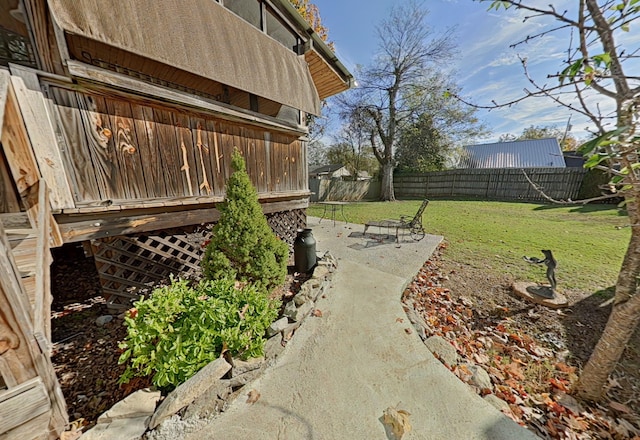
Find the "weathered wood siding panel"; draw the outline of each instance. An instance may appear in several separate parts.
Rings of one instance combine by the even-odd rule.
[[[77,102],[76,93],[65,89],[51,87],[50,92],[56,105],[56,123],[64,136],[65,149],[61,152],[67,174],[71,177],[75,202],[101,200],[93,164],[90,155],[90,151],[87,138]]]
[[[146,203],[168,199],[177,199],[187,204],[203,202],[212,197],[224,197],[224,184],[231,174],[231,157],[235,148],[245,157],[247,170],[260,195],[298,193],[307,189],[304,144],[295,134],[274,133],[262,128],[223,120],[204,113],[147,102],[139,102],[97,92],[77,91],[51,86],[50,90],[57,107],[57,118],[63,129],[68,147],[63,155],[66,169],[71,178],[76,206],[109,206],[139,200]]]

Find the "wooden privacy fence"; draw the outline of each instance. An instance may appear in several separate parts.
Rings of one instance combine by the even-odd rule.
[[[336,179],[325,179],[309,178],[309,188],[312,193],[311,202],[326,201],[355,201],[377,199],[380,193],[380,181],[370,180],[349,181]]]
[[[514,169],[464,169],[418,174],[403,174],[394,176],[394,186],[396,197],[400,198],[445,197],[464,197],[503,200],[538,201],[545,201],[545,197],[528,182],[526,176],[542,190],[547,195],[555,199],[576,199],[578,195],[586,170],[579,168],[540,168]]]

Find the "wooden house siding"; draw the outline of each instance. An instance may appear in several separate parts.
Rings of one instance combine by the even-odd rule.
[[[71,183],[76,207],[104,205],[133,204],[151,200],[195,198],[194,203],[219,202],[224,196],[224,185],[231,173],[230,161],[233,150],[237,148],[245,157],[248,172],[260,195],[271,193],[287,194],[308,192],[305,168],[305,143],[295,134],[289,134],[229,121],[211,115],[169,106],[165,104],[137,101],[129,97],[111,96],[92,91],[50,86],[49,92],[55,104],[55,120],[64,135],[66,148],[62,155],[65,169]]]

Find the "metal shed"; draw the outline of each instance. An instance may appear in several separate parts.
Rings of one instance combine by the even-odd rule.
[[[566,167],[563,154],[558,142],[555,138],[501,142],[468,146],[464,146],[457,168],[467,169],[510,168],[542,168],[555,167],[562,168]]]

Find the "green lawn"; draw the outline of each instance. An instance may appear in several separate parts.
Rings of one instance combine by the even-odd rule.
[[[432,200],[423,215],[423,222],[427,233],[443,235],[449,244],[444,258],[459,262],[465,262],[494,272],[505,271],[518,278],[545,282],[544,269],[524,262],[521,256],[543,257],[540,249],[551,249],[558,263],[557,276],[559,287],[589,293],[614,285],[630,236],[627,215],[614,205],[557,206],[523,203],[447,200]],[[351,223],[362,223],[374,219],[397,218],[403,214],[413,216],[422,202],[415,200],[391,202],[360,202],[346,205],[343,211]],[[308,211],[309,215],[318,216],[322,215],[322,206],[312,205]]]

